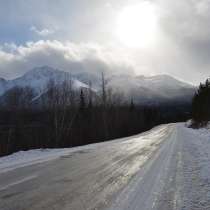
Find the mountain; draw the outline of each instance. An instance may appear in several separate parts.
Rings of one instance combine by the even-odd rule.
[[[142,103],[143,104],[148,103],[155,104],[171,102],[180,102],[187,103],[191,102],[191,100],[195,92],[196,87],[186,83],[180,81],[168,75],[160,75],[148,77],[142,76],[131,76],[125,75],[127,76],[117,76],[113,77],[108,80],[108,86],[114,90],[123,92],[127,97],[132,98],[138,103]]]
[[[0,95],[3,95],[6,91],[11,89],[17,86],[20,87],[28,87],[32,88],[35,92],[37,94],[41,94],[47,88],[47,84],[51,81],[52,81],[57,85],[61,84],[65,81],[71,79],[73,88],[76,89],[85,88],[89,87],[87,85],[72,77],[69,73],[55,69],[51,67],[47,66],[42,66],[44,67],[38,67],[31,70],[24,74],[24,75],[13,80],[8,80],[0,79]]]
[[[114,93],[115,92],[123,93],[128,101],[132,98],[136,103],[145,104],[155,104],[171,102],[185,102],[189,103],[191,100],[195,92],[195,87],[186,83],[180,81],[168,75],[160,75],[149,77],[141,76],[121,75],[106,77],[107,87],[112,89]],[[88,84],[91,82],[94,91],[99,92],[101,83],[101,75],[90,74],[90,73],[71,74],[48,66],[43,66],[32,69],[22,76],[13,80],[6,80],[0,77],[0,97],[7,91],[11,89],[16,86],[21,87],[31,87],[35,92],[37,97],[41,96],[46,91],[47,85],[50,81],[54,81],[56,85],[62,84],[65,81],[71,78],[72,86],[75,90],[79,90],[81,88],[89,88]]]

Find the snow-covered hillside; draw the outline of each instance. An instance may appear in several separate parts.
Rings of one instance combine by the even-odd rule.
[[[123,92],[130,97],[134,98],[135,101],[142,103],[168,102],[173,101],[186,102],[190,102],[195,92],[195,87],[189,84],[180,81],[168,75],[160,75],[148,77],[143,76],[139,76],[135,77],[126,75],[127,76],[116,76],[109,79],[108,85],[114,89],[114,90],[118,90]]]

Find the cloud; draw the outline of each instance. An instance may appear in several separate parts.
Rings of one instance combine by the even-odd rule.
[[[210,30],[209,26],[210,16],[210,0],[202,0],[198,1],[194,0],[170,1],[166,0],[157,0],[157,4],[161,10],[162,16],[160,24],[161,27],[164,32],[171,37],[178,43],[182,41],[186,43],[186,44],[190,43],[205,42],[210,41]]]
[[[183,79],[196,83],[198,83],[206,78],[210,76],[210,61],[209,57],[210,53],[210,29],[209,25],[210,21],[210,0],[183,0],[179,1],[161,0],[154,1],[159,10],[159,27],[162,37],[158,44],[158,47],[155,51],[156,55],[149,55],[150,59],[155,64],[152,69],[152,71],[157,73],[161,71],[161,70],[167,73],[175,75]]]
[[[70,42],[48,41],[50,40],[45,41],[41,40],[37,42],[29,42],[24,45],[16,46],[15,48],[11,45],[12,51],[5,50],[3,46],[0,51],[0,76],[6,78],[13,78],[21,75],[31,69],[38,66],[48,65],[59,69],[73,73],[78,73],[85,72],[95,74],[101,74],[102,71],[109,75],[122,74],[133,74],[133,67],[131,63],[125,57],[117,56],[115,52],[108,49],[100,46],[96,44],[75,44]],[[9,44],[7,44],[7,48],[9,49]]]
[[[37,35],[45,37],[46,36],[53,34],[55,32],[53,30],[47,29],[46,28],[41,30],[37,29],[37,27],[33,26],[31,26],[30,31],[35,32]]]
[[[15,1],[9,0],[0,2],[0,44],[0,76],[11,78],[21,74],[35,66],[44,65],[49,65],[72,71],[85,71],[98,72],[104,69],[115,72],[129,72],[134,70],[138,74],[150,75],[153,74],[168,74],[196,84],[210,76],[210,29],[209,25],[210,21],[210,0],[180,0],[176,1],[166,0],[148,0],[157,7],[159,20],[159,34],[153,34],[157,37],[157,42],[153,49],[138,50],[124,49],[115,34],[116,27],[115,22],[117,14],[121,12],[124,7],[139,4],[139,0],[100,0],[85,1],[83,0],[60,0],[59,2],[50,0],[35,1],[31,0],[26,1],[24,0]],[[81,42],[85,43],[94,42],[100,43],[100,45],[90,44],[72,44]],[[44,39],[51,39],[51,41],[38,41],[39,38]],[[77,59],[70,54],[76,54]],[[27,44],[28,40],[34,41]],[[110,47],[110,43],[114,45]],[[72,42],[65,42],[68,40]]]

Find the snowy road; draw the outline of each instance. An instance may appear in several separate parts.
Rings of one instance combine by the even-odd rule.
[[[171,124],[157,127],[150,131],[140,135],[100,144],[92,145],[75,149],[69,149],[60,152],[56,150],[56,157],[49,159],[54,155],[41,158],[41,153],[38,160],[28,158],[29,164],[25,164],[25,159],[21,168],[21,161],[18,162],[18,168],[14,167],[11,163],[5,164],[7,157],[0,160],[0,210],[76,210],[97,209],[120,210],[170,210],[174,209],[181,210],[210,210],[210,136],[208,132],[195,131],[191,129],[185,128],[183,124]]]

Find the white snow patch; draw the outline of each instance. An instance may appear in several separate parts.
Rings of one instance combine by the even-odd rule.
[[[189,120],[185,123],[186,128],[187,127],[191,127],[194,123],[195,122],[191,119]]]
[[[51,160],[57,158],[62,155],[67,153],[69,151],[66,149],[35,149],[37,150],[22,151],[15,153],[11,155],[0,158],[0,173],[9,171],[17,168],[26,166],[45,161]]]

